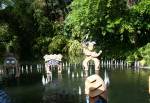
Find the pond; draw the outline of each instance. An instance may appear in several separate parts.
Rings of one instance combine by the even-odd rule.
[[[57,74],[57,70],[53,70],[52,81],[44,86],[42,80],[43,76],[43,73],[28,73],[22,74],[20,78],[16,79],[12,78],[11,80],[6,80],[1,83],[2,86],[3,84],[4,89],[8,94],[12,100],[13,103],[85,103],[84,86],[84,82],[85,80],[81,64],[77,65],[68,65],[63,66],[63,70],[61,74]],[[117,66],[119,67],[109,66],[111,67],[105,66],[101,66],[99,73],[99,76],[100,74],[103,79],[104,77],[104,71],[106,70],[108,74],[110,81],[109,90],[108,95],[109,103],[148,103],[150,102],[148,92],[148,77],[150,73],[150,70],[144,69],[131,68],[123,67]],[[93,64],[92,66],[91,64],[88,75],[89,74],[90,75],[95,73]]]

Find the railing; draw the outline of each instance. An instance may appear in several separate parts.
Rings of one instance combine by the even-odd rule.
[[[24,74],[24,73],[26,74],[31,73],[29,74],[34,73],[43,73],[45,72],[45,68],[44,63],[40,63],[38,64],[20,64],[19,66],[19,70],[20,74]],[[121,66],[122,67],[127,67],[131,66],[135,68],[140,68],[140,64],[139,61],[135,61],[132,65],[129,65],[129,63],[123,60],[102,60],[104,59],[100,60],[100,66],[103,67],[112,67],[110,66],[119,67]],[[76,64],[77,63],[62,62],[62,69],[65,67],[69,67],[78,68],[76,67],[80,66],[82,67],[82,63]],[[2,65],[0,65],[0,75],[4,74],[3,73],[4,66]],[[90,66],[91,66],[93,65],[94,67],[94,63],[91,61],[87,64]],[[55,66],[52,66],[53,69]],[[14,70],[13,73],[15,74]]]

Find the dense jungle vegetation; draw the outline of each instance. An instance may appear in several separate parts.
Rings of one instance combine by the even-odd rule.
[[[33,60],[42,59],[43,55],[53,53],[61,53],[65,55],[70,55],[74,57],[80,57],[82,54],[82,50],[81,43],[86,40],[92,40],[96,41],[96,48],[97,50],[101,49],[103,52],[101,57],[106,58],[125,59],[129,61],[138,60],[149,65],[150,61],[150,0],[1,0],[0,3],[0,56],[2,61],[7,50],[14,53],[18,56],[20,60]]]

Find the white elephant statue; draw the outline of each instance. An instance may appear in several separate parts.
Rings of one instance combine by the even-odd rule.
[[[51,67],[53,66],[57,66],[58,68],[58,72],[61,73],[62,69],[62,65],[61,61],[63,56],[60,54],[56,55],[58,54],[51,54],[49,55],[47,54],[43,57],[45,61],[45,70],[47,74],[50,74],[51,72]]]

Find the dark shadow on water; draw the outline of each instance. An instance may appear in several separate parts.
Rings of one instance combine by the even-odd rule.
[[[2,84],[6,91],[9,95],[13,101],[13,103],[85,103],[84,86],[84,81],[85,79],[81,64],[76,66],[72,65],[69,67],[63,67],[63,69],[62,74],[58,74],[56,68],[54,71],[53,69],[52,81],[45,85],[42,84],[42,75],[44,74],[26,74],[22,75],[19,79],[14,78],[5,80]],[[91,75],[95,73],[99,74],[103,79],[104,77],[104,72],[106,68],[108,75],[110,79],[109,91],[108,94],[109,102],[112,103],[149,103],[148,86],[148,77],[150,73],[150,71],[141,69],[142,70],[136,70],[133,68],[115,68],[111,67],[111,68],[106,67],[102,67],[101,66],[100,71],[95,72],[93,66],[91,66],[89,70],[90,71],[87,71],[88,75]],[[69,72],[67,71],[70,70]]]

